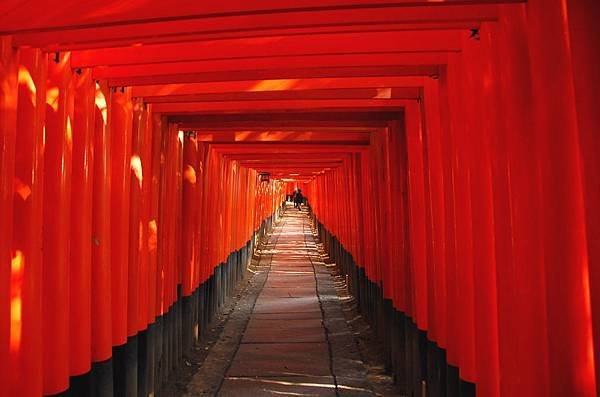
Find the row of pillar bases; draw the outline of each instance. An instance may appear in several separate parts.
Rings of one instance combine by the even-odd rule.
[[[260,226],[245,246],[229,255],[226,261],[215,267],[213,274],[188,296],[183,296],[181,285],[178,286],[176,302],[144,330],[128,338],[125,344],[113,347],[112,357],[105,361],[93,363],[91,371],[83,375],[70,377],[69,389],[55,396],[99,397],[159,395],[161,388],[172,379],[175,372],[198,344],[205,340],[209,327],[226,302],[233,294],[237,284],[247,277],[246,273],[258,242],[272,229],[274,214],[262,222]]]
[[[406,314],[395,309],[390,299],[384,299],[383,286],[370,280],[363,267],[358,266],[351,255],[331,232],[313,215],[313,221],[320,240],[329,256],[336,265],[342,276],[346,277],[348,290],[355,300],[360,313],[370,325],[378,341],[383,344],[386,371],[393,376],[394,382],[403,395],[414,397],[421,396],[472,397],[476,395],[475,384],[461,379],[459,373],[459,368],[447,362],[445,350],[441,348],[434,342],[428,339],[427,332],[419,329],[413,319]]]

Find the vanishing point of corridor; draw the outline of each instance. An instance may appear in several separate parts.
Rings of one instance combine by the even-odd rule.
[[[600,11],[600,0],[255,0],[251,1],[137,0],[0,0],[0,397],[172,397],[206,395],[396,395],[412,397],[594,397],[600,396]],[[302,212],[289,202],[302,203]]]
[[[324,263],[325,256],[311,228],[306,208],[301,212],[288,204],[282,217],[260,247],[254,274],[226,323],[222,333],[203,364],[186,387],[188,395],[253,396],[294,395],[323,396],[363,396],[374,395],[366,378],[367,374],[359,353],[357,344],[344,316],[337,291],[340,287],[332,275],[336,266]]]

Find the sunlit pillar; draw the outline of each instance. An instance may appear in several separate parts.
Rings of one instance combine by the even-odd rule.
[[[145,106],[141,100],[137,100],[133,103],[132,122],[132,135],[131,152],[129,161],[130,175],[130,194],[128,226],[129,230],[128,269],[127,332],[128,337],[135,336],[138,331],[139,323],[140,279],[146,279],[140,268],[143,233],[142,232],[141,217],[143,210],[143,185],[144,181],[143,156],[146,122]]]
[[[95,85],[91,75],[91,70],[86,70],[74,75],[74,88],[73,155],[71,230],[70,274],[70,337],[71,341],[70,354],[70,372],[72,376],[81,375],[89,371],[91,363],[91,297],[92,223],[92,206],[94,134],[95,92]]]
[[[111,210],[111,270],[112,302],[112,340],[113,346],[123,345],[127,340],[128,258],[129,246],[130,181],[132,125],[132,112],[131,93],[130,89],[123,89],[114,87],[111,92],[110,101],[109,123],[111,154],[110,166],[111,170],[111,186],[110,190]]]
[[[195,137],[188,133],[184,138],[183,157],[183,210],[181,247],[182,253],[182,267],[183,273],[182,277],[183,295],[188,297],[193,289],[195,253],[194,244],[195,230],[198,206],[200,203],[196,201],[197,179],[197,146]]]
[[[493,52],[496,38],[493,25],[484,24],[482,28],[480,40],[465,39],[463,57],[465,93],[464,110],[466,121],[465,128],[470,129],[468,146],[462,143],[469,151],[470,180],[474,300],[475,350],[475,362],[477,378],[476,389],[477,395],[499,396],[498,317],[495,244],[496,240],[494,225],[494,188],[492,176],[492,161],[497,152],[492,145],[492,137],[503,132],[498,126],[500,119],[497,113],[498,108],[496,72],[492,67]]]
[[[42,234],[44,146],[44,127],[46,108],[46,83],[47,57],[39,50],[23,49],[20,54],[19,73],[19,100],[17,118],[17,145],[14,186],[13,253],[13,284],[11,288],[11,297],[14,305],[11,305],[11,382],[10,393],[18,393],[28,396],[35,396],[42,393],[42,336],[40,332],[40,325],[42,321]]]
[[[110,153],[110,133],[108,125],[108,114],[109,94],[107,85],[96,83],[95,88],[93,161],[92,234],[92,263],[91,274],[92,282],[91,287],[92,323],[91,333],[92,343],[92,361],[101,362],[109,359],[112,355],[112,336],[111,261],[111,249],[110,182],[111,182],[110,169],[111,158]]]
[[[162,129],[161,116],[153,113],[152,118],[152,126],[151,137],[152,141],[151,162],[151,173],[149,173],[150,191],[151,200],[149,209],[148,232],[148,253],[149,257],[148,264],[148,322],[153,323],[159,314],[159,306],[158,293],[160,286],[158,279],[159,274],[158,269],[160,259],[158,255],[159,217],[159,206],[161,190],[161,174],[162,156],[161,147]]]
[[[569,37],[569,16],[565,0],[532,0],[527,3],[527,16],[529,53],[531,60],[531,78],[533,90],[533,119],[541,161],[540,173],[542,193],[541,209],[542,215],[542,231],[544,246],[548,348],[550,391],[556,395],[596,396],[596,387],[589,276],[589,264],[586,227],[581,149],[580,145],[572,58]]]
[[[600,32],[600,3],[593,0],[567,0],[567,6],[568,26],[572,59],[573,74],[578,128],[582,158],[586,216],[587,245],[589,260],[590,284],[590,297],[592,308],[597,393],[600,393],[600,140],[598,136],[600,129],[600,113],[597,108],[599,102],[600,84]]]
[[[196,201],[197,209],[195,215],[194,242],[195,264],[195,285],[196,287],[203,282],[201,266],[202,262],[202,225],[203,221],[202,214],[204,191],[204,187],[203,183],[204,179],[204,168],[205,144],[197,140],[196,143],[197,149],[196,164],[195,168],[196,172],[196,195],[193,199]],[[247,216],[248,212],[244,212],[244,216]]]
[[[66,53],[60,54],[48,54],[48,79],[46,97],[46,127],[44,156],[45,160],[44,168],[43,245],[43,267],[42,302],[43,320],[41,329],[43,333],[43,368],[44,394],[53,394],[66,390],[69,385],[69,354],[70,344],[69,321],[69,280],[71,201],[73,130],[73,91],[72,72],[70,66],[70,54]]]
[[[433,270],[433,283],[435,287],[435,294],[433,303],[435,316],[435,341],[441,348],[446,348],[446,326],[447,322],[446,299],[446,229],[445,207],[444,198],[443,148],[440,116],[439,89],[437,80],[429,79],[425,82],[425,92],[424,105],[427,129],[427,169],[426,178],[428,179],[429,191],[428,203],[431,215],[430,222],[431,233],[430,237],[432,266],[428,267]]]
[[[165,119],[161,120],[159,131],[155,131],[155,136],[160,140],[153,143],[160,148],[160,158],[158,196],[157,221],[157,256],[156,279],[156,315],[160,316],[164,314],[168,307],[165,301],[165,292],[166,274],[169,254],[168,253],[168,231],[168,216],[167,212],[168,208],[167,197],[168,192],[167,177],[169,170],[167,159],[168,159],[168,125]]]
[[[130,88],[120,87],[113,87],[111,91],[109,116],[108,121],[110,135],[111,157],[111,184],[110,188],[111,222],[111,264],[112,332],[114,379],[114,395],[130,394],[137,395],[137,351],[135,341],[128,343],[129,329],[128,315],[130,288],[134,288],[131,284],[129,277],[129,253],[131,248],[129,239],[131,183],[132,131],[133,113]]]
[[[416,103],[406,107],[406,134],[408,158],[408,173],[410,229],[410,250],[411,254],[410,261],[414,284],[414,319],[420,330],[427,330],[428,326],[427,304],[427,269],[425,248],[425,211],[423,153],[423,146],[421,116],[418,104]]]
[[[473,132],[468,127],[463,100],[465,94],[463,64],[459,54],[455,54],[451,59],[448,69],[448,83],[450,124],[453,146],[450,154],[452,161],[452,172],[454,180],[454,199],[455,209],[454,220],[455,224],[456,260],[454,268],[456,292],[456,309],[455,316],[457,329],[454,334],[456,338],[457,356],[461,379],[470,382],[476,382],[475,357],[474,296],[472,222],[470,155],[472,150],[470,136]]]
[[[5,87],[0,94],[0,218],[4,224],[12,225],[13,216],[13,185],[16,137],[18,77],[18,51],[13,48],[11,37],[3,36],[0,40],[0,86]],[[9,369],[11,365],[9,361],[9,343],[11,331],[11,273],[12,261],[14,256],[11,252],[12,238],[12,227],[0,227],[0,384],[5,385],[9,382]]]
[[[149,270],[151,244],[150,237],[150,223],[152,200],[152,186],[153,182],[152,173],[152,156],[153,144],[152,137],[153,133],[152,116],[149,105],[144,104],[139,128],[142,135],[140,140],[139,149],[141,161],[141,177],[142,183],[139,226],[139,239],[138,243],[139,257],[139,296],[137,329],[140,331],[145,329],[148,324],[153,322],[153,316],[149,316],[150,283],[151,285],[150,268]]]

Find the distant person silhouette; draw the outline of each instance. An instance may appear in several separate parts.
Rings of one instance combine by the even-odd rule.
[[[300,212],[301,210],[301,205],[303,202],[303,196],[301,192],[301,189],[298,189],[295,195],[294,199],[295,207],[297,207]]]

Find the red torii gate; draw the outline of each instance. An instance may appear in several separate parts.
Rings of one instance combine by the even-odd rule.
[[[70,1],[0,4],[0,362],[0,395],[48,395],[79,386],[101,363],[115,365],[115,373],[131,369],[123,354],[158,322],[168,323],[177,309],[203,314],[189,319],[202,328],[211,314],[189,305],[215,305],[214,290],[227,287],[236,265],[248,254],[253,236],[262,230],[285,196],[288,179],[301,181],[324,237],[346,269],[362,275],[357,289],[372,307],[386,307],[403,316],[403,326],[443,358],[421,357],[411,344],[404,353],[411,366],[422,361],[449,364],[447,376],[462,379],[464,395],[476,388],[480,395],[596,395],[600,370],[600,244],[599,113],[595,108],[600,84],[599,6],[592,0],[528,0],[384,1],[325,0],[287,4],[270,0],[216,4],[175,0],[165,4],[142,1],[91,3]],[[428,375],[394,362],[404,388],[412,392]],[[115,377],[114,388],[131,392],[134,386],[149,392],[156,384]],[[173,337],[191,343],[191,325]],[[259,182],[256,175],[266,170],[274,176],[269,184]],[[382,317],[371,312],[372,321],[382,326]]]

